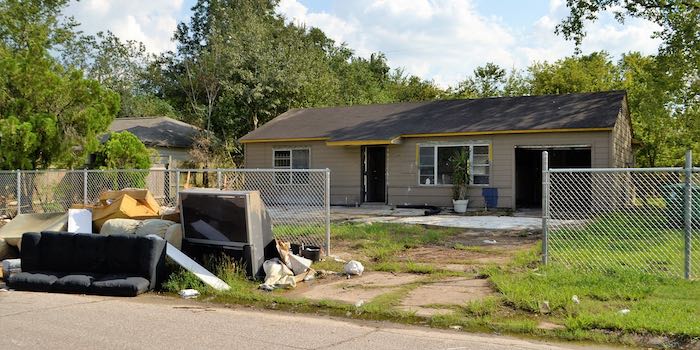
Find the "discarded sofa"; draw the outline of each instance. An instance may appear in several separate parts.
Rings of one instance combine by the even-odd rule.
[[[92,294],[114,296],[135,296],[155,288],[164,274],[166,242],[155,237],[149,237],[125,235],[115,235],[105,236],[93,234],[79,234],[56,232],[44,232],[40,233],[25,233],[22,237],[21,262],[23,271],[9,277],[7,283],[8,287],[18,290],[67,293]]]

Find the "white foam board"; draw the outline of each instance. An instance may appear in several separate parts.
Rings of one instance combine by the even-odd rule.
[[[221,291],[230,289],[230,286],[209,271],[187,256],[171,244],[166,242],[167,243],[166,252],[167,256],[182,267],[191,272],[206,284],[217,290]],[[163,239],[155,235],[147,235],[150,237],[155,237],[159,239]]]
[[[68,209],[68,226],[67,231],[73,233],[92,233],[92,212],[87,209]]]

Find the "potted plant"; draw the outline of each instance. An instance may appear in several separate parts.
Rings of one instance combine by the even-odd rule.
[[[450,159],[453,170],[452,180],[453,184],[453,208],[456,213],[465,213],[468,205],[468,189],[470,174],[469,175],[470,163],[470,157],[468,148],[463,148]]]

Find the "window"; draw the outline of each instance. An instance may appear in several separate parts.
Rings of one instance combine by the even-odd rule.
[[[310,163],[310,150],[302,148],[300,149],[277,149],[273,150],[273,169],[309,169]],[[280,184],[307,184],[309,181],[309,174],[305,172],[277,172],[275,175],[275,183]]]
[[[490,170],[489,145],[485,144],[460,144],[456,145],[441,145],[419,146],[419,183],[422,185],[447,185],[452,184],[452,175],[453,171],[451,161],[452,157],[463,149],[466,148],[470,155],[470,183],[477,185],[488,185]]]

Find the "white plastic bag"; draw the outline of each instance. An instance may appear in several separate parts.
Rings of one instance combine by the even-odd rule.
[[[187,299],[196,298],[200,295],[199,291],[198,291],[194,289],[184,289],[179,291],[179,294],[183,299]]]
[[[276,288],[292,288],[296,287],[296,281],[293,272],[277,258],[267,260],[263,264],[263,268],[266,274],[265,282],[259,286],[262,289],[270,291]]]
[[[359,262],[354,260],[352,260],[345,264],[344,269],[345,274],[350,275],[356,275],[361,276],[364,270],[364,266]]]

